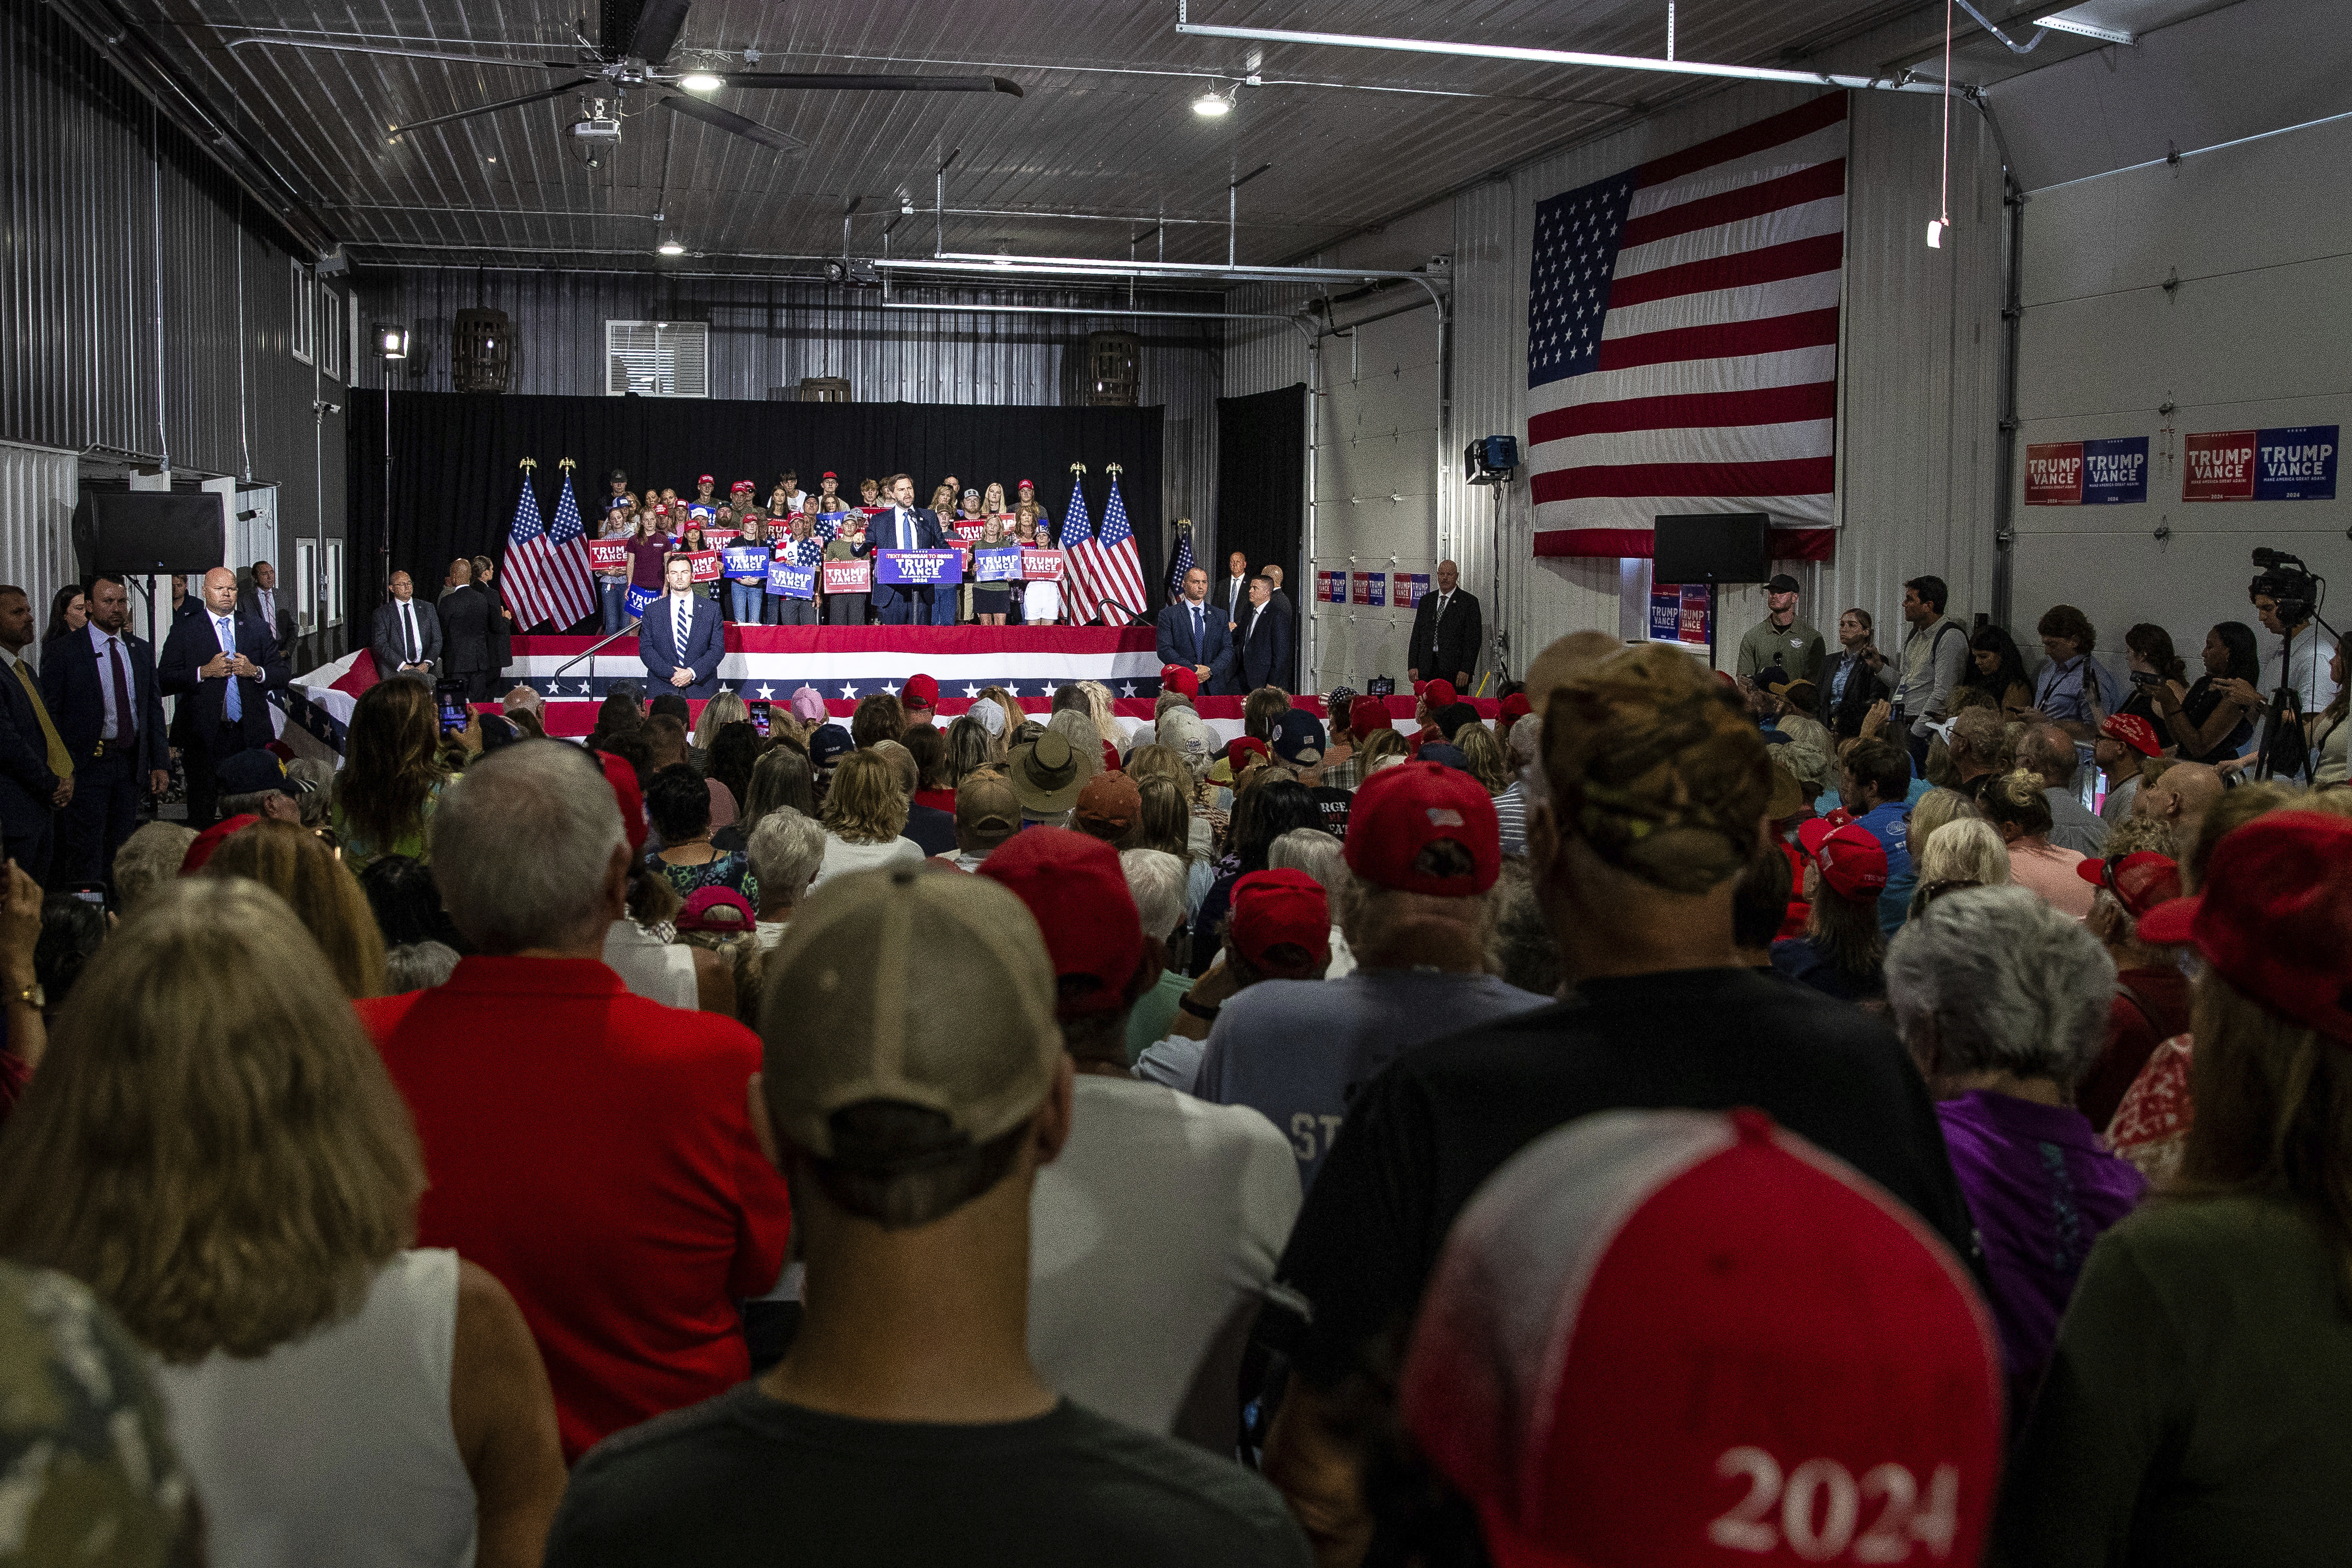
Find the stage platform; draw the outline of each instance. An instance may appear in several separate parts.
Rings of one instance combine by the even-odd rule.
[[[940,683],[941,721],[952,721],[987,686],[1002,686],[1034,713],[1049,711],[1055,690],[1075,681],[1099,680],[1112,691],[1116,713],[1131,730],[1150,724],[1161,685],[1151,628],[981,626],[777,627],[729,625],[719,679],[747,700],[782,703],[803,684],[821,690],[830,714],[845,723],[861,699],[877,693],[897,694],[916,673],[929,674]],[[500,689],[527,683],[547,697],[545,721],[551,735],[579,737],[591,732],[598,706],[617,681],[635,680],[655,696],[631,636],[583,660],[600,639],[585,636],[517,637]],[[290,710],[296,722],[338,755],[352,704],[375,679],[373,659],[362,651],[296,679]],[[1227,739],[1241,732],[1243,698],[1202,696],[1194,706],[1214,732]],[[1399,725],[1409,725],[1414,704],[1409,693],[1387,700]],[[1493,719],[1496,703],[1473,700],[1483,718]],[[1323,711],[1319,697],[1301,697],[1298,705]]]

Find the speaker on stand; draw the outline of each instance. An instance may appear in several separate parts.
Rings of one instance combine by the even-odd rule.
[[[1508,679],[1507,624],[1502,580],[1505,553],[1505,513],[1507,490],[1519,463],[1518,444],[1513,436],[1489,436],[1472,441],[1465,451],[1465,480],[1468,485],[1491,487],[1495,504],[1493,548],[1494,559],[1493,600],[1487,613],[1498,686]]]
[[[1727,583],[1763,583],[1772,576],[1769,514],[1759,512],[1661,515],[1654,520],[1653,583],[1706,584],[1708,591],[1708,647],[1710,669],[1717,668],[1717,584]]]

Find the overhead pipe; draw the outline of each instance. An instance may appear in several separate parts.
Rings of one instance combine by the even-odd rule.
[[[1906,72],[1890,78],[1518,47],[1281,29],[1196,25],[1189,23],[1186,0],[1178,0],[1178,34],[1280,43],[1350,47],[1485,59],[1651,72],[1719,79],[1748,79],[1859,89],[1941,93],[1941,85],[1930,87]]]

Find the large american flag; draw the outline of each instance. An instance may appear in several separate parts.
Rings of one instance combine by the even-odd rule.
[[[1076,626],[1090,624],[1100,617],[1099,594],[1093,573],[1094,531],[1080,483],[1074,475],[1070,501],[1056,541],[1066,555],[1066,571],[1062,586],[1066,624]]]
[[[1186,528],[1180,528],[1178,547],[1172,559],[1167,584],[1167,595],[1169,602],[1172,603],[1181,596],[1184,579],[1196,563],[1192,551],[1191,531]]]
[[[544,527],[527,468],[505,552],[508,605],[514,614],[518,630],[551,621],[557,628],[568,627],[594,613],[597,603],[588,560],[585,535],[568,469],[563,472],[554,527]]]
[[[1834,426],[1847,139],[1846,94],[1835,91],[1770,119],[1539,203],[1529,279],[1528,452],[1538,555],[1648,556],[1655,515],[1704,511],[1768,511],[1780,526],[1814,524],[1813,533],[1776,533],[1776,554],[1826,553],[1835,491]]]
[[[1102,618],[1109,625],[1125,625],[1136,616],[1150,614],[1138,546],[1123,502],[1117,474],[1113,474],[1100,529],[1090,550],[1090,564],[1102,598]]]

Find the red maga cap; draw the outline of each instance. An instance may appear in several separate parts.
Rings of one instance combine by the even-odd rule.
[[[1415,689],[1417,696],[1421,697],[1431,710],[1452,705],[1460,699],[1452,681],[1440,679],[1434,679],[1422,683]]]
[[[2268,813],[2227,835],[2215,845],[2201,893],[2159,905],[2139,921],[2137,937],[2153,945],[2192,943],[2230,984],[2271,1010],[2302,1023],[2344,1046],[2352,1047],[2352,819],[2301,810]]]
[[[1885,890],[1890,876],[1885,848],[1865,829],[1853,823],[1834,825],[1827,818],[1816,818],[1803,824],[1799,832],[1800,842],[1821,870],[1824,880],[1842,897],[1854,901],[1874,898]]]
[[[1355,874],[1381,888],[1446,897],[1465,897],[1488,891],[1498,878],[1501,860],[1498,820],[1491,798],[1470,774],[1434,762],[1413,761],[1385,767],[1362,783],[1351,804],[1344,858]],[[1452,840],[1467,852],[1472,865],[1466,873],[1444,874],[1419,864],[1424,850],[1440,840]]]
[[[2145,757],[2152,758],[2161,755],[2162,746],[2153,727],[2147,720],[2137,714],[2108,714],[2100,724],[2100,734],[2122,742]]]
[[[826,470],[821,474],[820,479],[838,479],[839,476],[836,472],[830,470]]]
[[[184,877],[200,871],[225,841],[229,837],[261,820],[257,815],[245,814],[225,819],[200,834],[190,845],[184,855],[179,873]]]
[[[901,708],[917,708],[936,710],[939,696],[939,685],[936,679],[929,675],[919,673],[909,677],[900,694]]]
[[[1360,741],[1376,730],[1394,727],[1385,703],[1381,699],[1360,696],[1349,704],[1347,718],[1348,726],[1351,733]]]
[[[1196,672],[1189,667],[1172,664],[1162,667],[1160,678],[1163,691],[1178,691],[1189,697],[1197,697],[1199,693],[1199,681]]]
[[[1268,970],[1267,952],[1286,943],[1304,949],[1313,961],[1308,971],[1328,960],[1330,926],[1328,893],[1312,877],[1294,868],[1251,872],[1236,880],[1232,895],[1230,933],[1236,951],[1255,968]],[[1285,967],[1275,963],[1270,968],[1279,975]]]
[[[1523,693],[1514,693],[1502,700],[1498,706],[1498,717],[1504,720],[1514,720],[1530,715],[1532,710],[1529,701]]]
[[[1015,835],[983,859],[978,874],[998,880],[1019,897],[1035,919],[1058,979],[1086,976],[1097,982],[1097,987],[1061,997],[1057,1012],[1066,1017],[1110,1010],[1123,1005],[1123,992],[1144,956],[1140,918],[1116,851],[1101,840],[1064,828],[1034,827]]]
[[[2149,911],[2181,896],[2182,885],[2179,869],[2173,858],[2152,852],[2143,851],[2109,858],[2085,858],[2076,862],[2075,872],[2083,880],[2110,891],[2135,921],[2144,918]]]
[[[704,474],[698,477],[697,485],[707,484],[715,484],[715,478],[709,474]]]
[[[611,753],[596,752],[595,756],[614,794],[632,855],[642,852],[649,832],[641,790],[632,767],[625,759]]]
[[[1486,1181],[1452,1227],[1420,1309],[1400,1382],[1399,1407],[1424,1454],[1476,1507],[1487,1551],[1499,1568],[1702,1568],[1874,1561],[1925,1565],[1976,1563],[1990,1522],[2001,1451],[2003,1373],[1994,1330],[1959,1262],[1915,1215],[1863,1175],[1754,1110],[1612,1110],[1580,1119],[1531,1142]]]

